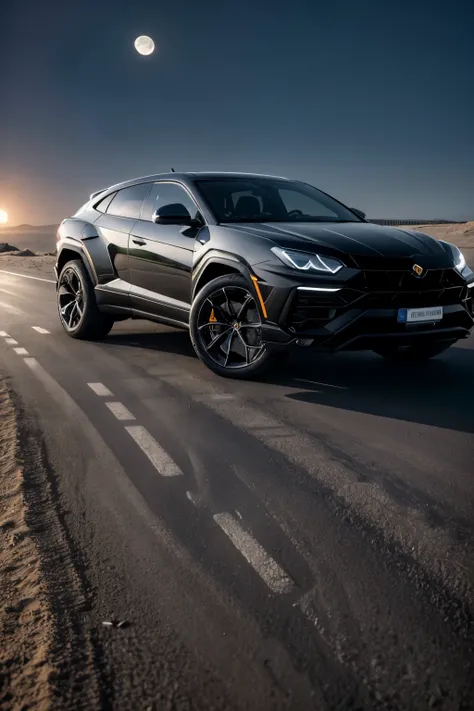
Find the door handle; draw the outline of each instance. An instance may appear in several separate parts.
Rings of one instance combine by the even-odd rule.
[[[140,238],[132,238],[133,243],[137,245],[145,245],[147,241]]]

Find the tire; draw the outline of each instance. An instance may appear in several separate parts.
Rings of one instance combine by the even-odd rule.
[[[59,318],[66,333],[73,338],[79,339],[92,340],[100,339],[106,336],[112,328],[114,321],[112,317],[99,311],[95,298],[94,289],[86,269],[81,260],[71,260],[65,264],[60,273],[58,280],[57,298]]]
[[[374,352],[387,359],[401,363],[413,363],[422,362],[440,354],[448,349],[453,343],[437,343],[429,345],[410,346],[401,350],[399,347],[391,347],[376,349]]]
[[[268,350],[261,340],[261,325],[262,317],[257,297],[252,284],[241,275],[231,274],[214,279],[199,291],[192,305],[190,317],[190,334],[192,343],[197,355],[210,370],[224,377],[239,379],[251,379],[261,375],[277,362],[277,354]],[[238,312],[244,303],[248,303],[243,312]]]

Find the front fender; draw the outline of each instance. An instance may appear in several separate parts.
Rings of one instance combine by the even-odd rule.
[[[200,287],[209,269],[217,276],[227,273],[240,273],[250,281],[252,272],[250,266],[245,262],[234,255],[216,250],[211,250],[204,256],[194,268],[192,279],[192,295],[193,299]]]

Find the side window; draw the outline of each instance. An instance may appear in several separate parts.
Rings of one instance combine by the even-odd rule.
[[[117,193],[112,193],[104,198],[98,203],[95,206],[95,210],[96,210],[103,213],[107,212],[108,207],[112,201],[116,194]]]
[[[143,209],[141,219],[147,220],[151,221],[154,212],[159,208],[168,205],[177,204],[183,205],[192,217],[196,217],[198,208],[185,189],[176,183],[166,182],[159,182],[153,184]]]
[[[143,203],[149,191],[150,187],[150,183],[144,183],[119,190],[116,194],[115,197],[108,206],[107,213],[112,215],[138,219],[140,215]]]
[[[310,197],[298,191],[287,189],[279,189],[279,193],[287,213],[289,213],[294,210],[300,211],[303,215],[307,215],[315,217],[337,217],[336,212],[315,200],[314,197]]]

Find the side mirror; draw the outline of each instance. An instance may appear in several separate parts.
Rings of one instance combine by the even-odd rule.
[[[364,212],[356,208],[352,208],[354,207],[350,208],[352,212],[362,219],[365,219],[366,215]]]
[[[185,206],[179,203],[175,203],[162,206],[155,211],[152,216],[152,221],[157,224],[169,225],[173,224],[180,225],[194,225],[195,221],[191,216]]]

